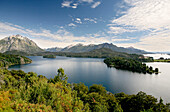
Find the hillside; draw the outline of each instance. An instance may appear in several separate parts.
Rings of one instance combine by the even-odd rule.
[[[147,57],[149,58],[144,57],[143,55],[137,54],[130,54],[121,52],[117,52],[110,50],[112,49],[104,48],[99,48],[101,49],[97,49],[87,52],[82,52],[78,53],[68,52],[44,52],[32,54],[31,55],[35,56],[39,55],[37,56],[52,55],[62,56],[73,57],[78,57],[93,58],[100,58],[115,57],[122,57],[126,58],[133,59],[144,62],[152,62],[153,60],[154,59]]]
[[[38,47],[36,43],[26,37],[24,37],[20,35],[13,35],[11,36],[10,36],[0,40],[0,52],[2,52],[2,53],[7,51],[11,51],[15,50],[24,52],[29,53],[35,53],[45,51],[43,50],[39,47]]]
[[[31,55],[27,53],[22,51],[13,50],[11,51],[7,51],[2,54],[6,54],[19,55],[23,56],[27,56]]]
[[[112,44],[111,42],[111,44],[107,43],[102,43],[104,44],[92,45],[94,44],[87,45],[79,44],[75,45],[71,45],[66,47],[62,49],[60,48],[59,50],[57,47],[55,51],[55,48],[49,48],[45,51],[56,52],[71,52],[75,53],[86,52],[91,51],[97,49],[103,48],[107,48],[117,52],[124,52],[130,54],[143,54],[147,53],[146,51],[130,47],[131,48],[117,47],[117,46]]]
[[[0,68],[7,68],[12,65],[27,64],[32,62],[32,60],[24,56],[14,55],[8,54],[10,55],[0,53]]]

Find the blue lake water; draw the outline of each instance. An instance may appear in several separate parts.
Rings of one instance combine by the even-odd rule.
[[[11,66],[9,69],[13,69],[18,70],[20,69],[26,72],[31,72],[29,71],[35,72],[39,75],[43,75],[47,77],[48,78],[54,78],[54,77],[57,73],[57,69],[59,68],[63,68],[68,77],[68,82],[71,83],[76,83],[83,82],[85,85],[90,86],[93,84],[101,84],[109,91],[113,93],[118,93],[123,92],[127,94],[135,94],[141,91],[145,92],[154,96],[158,98],[162,97],[165,103],[166,102],[170,102],[170,63],[148,63],[146,64],[154,67],[158,67],[161,72],[161,73],[157,75],[153,74],[152,75],[148,74],[143,74],[135,73],[123,70],[118,70],[114,68],[108,68],[104,62],[103,64],[103,59],[91,58],[75,58],[63,57],[57,56],[56,59],[47,59],[40,56],[30,56],[29,58],[33,60],[32,64]]]

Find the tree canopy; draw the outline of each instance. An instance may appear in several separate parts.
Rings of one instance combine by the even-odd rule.
[[[12,70],[10,71],[6,69],[0,69],[0,79],[1,77],[0,86],[1,86],[0,91],[0,111],[40,111],[57,112],[55,111],[62,112],[124,112],[170,112],[170,104],[164,104],[162,99],[160,98],[159,102],[156,98],[143,92],[139,92],[138,94],[134,95],[129,95],[122,93],[113,94],[109,92],[101,85],[94,84],[88,88],[87,86],[82,83],[74,84],[67,83],[67,76],[61,67],[56,75],[53,79],[48,79],[44,76],[40,75],[38,77],[36,73],[30,72],[26,73],[21,70]]]

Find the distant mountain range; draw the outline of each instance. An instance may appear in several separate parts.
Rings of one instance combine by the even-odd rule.
[[[45,51],[54,52],[59,52],[64,48],[53,47],[51,48],[44,49]]]
[[[142,54],[149,53],[143,50],[138,49],[131,47],[127,48],[121,47],[117,47],[117,46],[112,44],[111,42],[111,44],[107,43],[102,43],[104,44],[92,45],[94,44],[87,45],[79,44],[75,45],[71,45],[66,47],[62,49],[63,48],[53,47],[55,48],[50,48],[46,49],[46,51],[55,52],[71,52],[75,53],[88,52],[96,49],[107,48],[112,50],[113,51],[119,52],[123,52],[131,54]]]
[[[44,50],[37,46],[37,44],[31,40],[26,37],[24,37],[20,35],[14,35],[10,36],[0,40],[0,52],[3,52],[1,53],[8,51],[21,51],[27,53],[32,53],[43,52]]]
[[[10,51],[14,53],[17,52],[24,52],[28,54],[32,54],[46,51],[51,52],[66,52],[77,53],[88,52],[96,49],[107,48],[112,50],[113,51],[118,52],[122,52],[130,54],[144,54],[149,53],[143,50],[137,49],[132,47],[126,48],[122,47],[118,47],[115,45],[107,43],[100,44],[96,45],[92,44],[88,45],[79,44],[75,45],[71,45],[64,48],[60,48],[56,47],[45,49],[44,50],[39,47],[35,42],[26,37],[24,37],[20,35],[11,35],[13,36],[5,37],[5,38],[0,40],[0,52],[4,53],[5,52],[10,53],[7,51]]]

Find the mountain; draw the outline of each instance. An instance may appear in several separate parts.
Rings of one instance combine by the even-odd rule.
[[[112,50],[113,51],[119,52],[123,52],[131,54],[143,54],[147,53],[146,51],[130,47],[128,48],[121,47],[117,47],[117,46],[112,44],[111,42],[111,44],[107,43],[102,43],[104,44],[93,45],[95,44],[85,45],[82,44],[72,45],[64,48],[59,51],[54,51],[57,52],[69,52],[78,53],[91,51],[96,49],[107,48]],[[49,47],[48,51],[53,52],[54,52],[52,49],[51,51]]]
[[[133,52],[138,52],[138,54],[144,54],[149,53],[143,50],[137,49],[133,47],[128,47],[127,49]]]
[[[130,59],[132,59],[144,62],[151,62],[153,61],[152,58],[147,58],[144,56],[140,54],[127,54],[129,53],[120,52],[112,51],[111,49],[105,48],[101,48],[99,49],[95,49],[91,51],[85,52],[76,53],[72,52],[45,52],[35,53],[34,56],[41,56],[52,55],[59,56],[74,57],[90,58],[100,58],[115,57],[122,57]]]
[[[8,51],[15,51],[15,50],[24,52],[29,53],[34,53],[41,52],[45,51],[43,50],[39,47],[37,45],[34,41],[31,40],[26,37],[24,37],[20,35],[14,35],[10,36],[0,40],[0,52],[3,52],[1,53]]]
[[[43,49],[46,51],[54,52],[58,52],[62,50],[63,49],[58,47],[55,47],[51,48]]]

